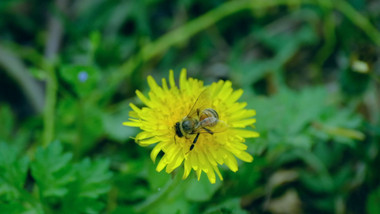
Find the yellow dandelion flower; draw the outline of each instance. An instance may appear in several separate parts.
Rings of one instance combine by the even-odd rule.
[[[179,88],[175,83],[173,71],[169,73],[169,86],[163,77],[161,88],[150,75],[147,79],[150,89],[147,97],[137,90],[136,94],[146,107],[139,108],[132,103],[129,121],[122,124],[127,126],[138,127],[142,130],[135,139],[140,146],[148,146],[152,144],[156,144],[150,155],[153,162],[162,150],[164,154],[156,167],[157,172],[166,168],[166,172],[170,173],[183,163],[184,167],[183,179],[188,177],[192,169],[195,171],[199,181],[202,171],[206,173],[210,182],[215,183],[216,179],[215,172],[222,181],[223,179],[217,165],[226,164],[230,170],[236,172],[238,168],[236,157],[246,162],[251,162],[254,158],[244,150],[248,149],[244,143],[246,138],[258,137],[259,133],[244,128],[256,122],[252,117],[256,114],[254,110],[245,109],[246,103],[237,102],[244,90],[233,90],[231,82],[221,80],[208,86],[204,86],[202,81],[187,77],[185,68],[180,73]],[[184,118],[189,118],[190,111],[197,112],[195,118],[191,118],[190,127],[192,131],[185,132]],[[202,110],[193,104],[203,102],[198,100],[207,90],[207,104],[202,103]],[[216,132],[213,127],[225,127]]]

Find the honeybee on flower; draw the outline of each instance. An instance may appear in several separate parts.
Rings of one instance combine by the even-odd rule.
[[[189,113],[180,121],[175,124],[175,132],[176,136],[189,138],[195,135],[195,136],[190,147],[189,153],[193,149],[201,133],[207,133],[212,135],[216,133],[224,131],[228,128],[227,124],[219,119],[218,113],[213,109],[207,107],[211,106],[210,102],[210,98],[207,89],[204,89],[196,100]]]
[[[169,86],[166,79],[162,78],[162,86],[159,86],[150,75],[147,79],[151,90],[147,97],[137,90],[136,94],[146,107],[139,108],[131,103],[131,109],[129,121],[122,123],[127,126],[139,127],[142,131],[135,138],[137,143],[142,146],[156,144],[151,153],[151,158],[154,162],[160,151],[164,153],[155,170],[160,171],[166,168],[166,172],[170,173],[175,169],[183,164],[184,168],[183,179],[187,178],[192,170],[195,171],[199,180],[202,172],[206,173],[211,183],[215,183],[216,179],[215,172],[222,181],[223,178],[217,166],[225,164],[235,173],[238,169],[236,157],[246,162],[251,162],[253,159],[251,155],[245,151],[248,147],[244,143],[246,138],[251,138],[260,136],[257,132],[244,128],[255,123],[256,119],[252,117],[256,114],[254,110],[245,109],[247,103],[237,102],[244,90],[233,90],[231,82],[221,80],[208,86],[204,86],[202,81],[186,77],[186,70],[182,69],[179,80],[179,87],[176,87],[173,70],[169,75]]]

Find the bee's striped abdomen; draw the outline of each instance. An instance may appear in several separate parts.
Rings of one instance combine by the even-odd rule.
[[[215,126],[217,124],[219,117],[218,113],[213,109],[211,108],[207,108],[202,111],[200,118],[200,122],[202,126]]]

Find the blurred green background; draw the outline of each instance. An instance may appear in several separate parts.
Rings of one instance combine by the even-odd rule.
[[[380,2],[376,0],[268,0],[264,1],[182,0],[169,1],[159,0],[124,1],[120,0],[0,0],[0,213],[72,213],[338,213],[380,213],[380,59]],[[243,88],[245,92],[241,100],[257,111],[256,129],[261,137],[247,141],[249,151],[256,159],[251,163],[240,163],[239,171],[235,173],[221,167],[225,180],[211,185],[204,174],[198,183],[193,173],[184,181],[174,179],[164,172],[158,173],[149,157],[152,147],[141,148],[130,138],[137,134],[138,130],[120,125],[128,119],[129,102],[143,105],[135,96],[135,90],[149,91],[145,78],[150,74],[157,80],[168,76],[169,69],[174,69],[177,78],[181,68],[187,68],[189,76],[204,80],[207,85],[219,79],[231,80],[236,89]]]

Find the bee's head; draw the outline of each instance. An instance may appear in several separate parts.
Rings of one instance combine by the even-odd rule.
[[[177,122],[175,125],[175,132],[178,137],[183,137],[183,135],[181,131],[180,124],[180,122]]]

